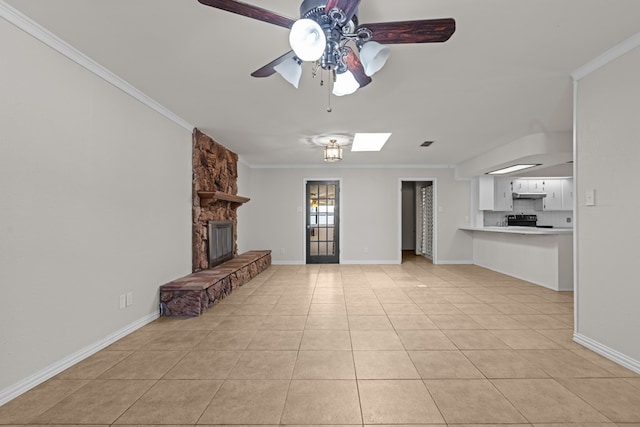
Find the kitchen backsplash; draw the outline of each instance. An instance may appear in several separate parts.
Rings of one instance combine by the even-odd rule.
[[[536,214],[538,219],[537,225],[550,225],[554,227],[573,227],[573,211],[536,211],[534,208],[534,200],[526,199],[513,199],[514,210],[511,212],[506,212],[484,211],[484,226],[491,226],[502,225],[506,215],[511,214]]]

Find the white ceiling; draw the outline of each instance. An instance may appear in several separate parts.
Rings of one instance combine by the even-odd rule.
[[[456,18],[457,30],[448,42],[439,44],[391,45],[392,56],[370,85],[349,96],[331,99],[333,112],[327,113],[328,90],[311,77],[311,65],[306,63],[298,91],[277,75],[264,79],[250,78],[250,73],[289,50],[287,29],[204,6],[193,0],[6,0],[6,2],[235,152],[250,166],[299,165],[323,165],[321,149],[307,142],[314,135],[331,133],[388,132],[394,133],[381,153],[345,153],[342,165],[418,165],[457,164],[499,146],[534,133],[570,131],[572,126],[572,84],[570,73],[617,44],[640,31],[640,0],[361,0],[360,23],[448,17]],[[294,19],[298,16],[299,0],[248,0],[253,3]],[[430,148],[419,147],[424,140],[436,140]]]

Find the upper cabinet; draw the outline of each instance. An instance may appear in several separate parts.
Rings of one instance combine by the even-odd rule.
[[[574,179],[565,179],[562,181],[563,187],[562,186],[563,197],[562,210],[573,210],[574,204]]]
[[[546,193],[546,197],[542,198],[542,210],[549,211],[556,211],[563,210],[563,183],[564,179],[548,179],[542,181],[542,192]]]
[[[487,210],[508,212],[513,210],[512,183],[510,178],[503,178],[491,176],[479,176],[479,210]]]
[[[513,180],[513,192],[530,193],[540,193],[544,192],[544,180],[540,179],[529,179],[517,178]]]
[[[545,197],[534,199],[533,209],[541,211],[573,211],[573,179],[553,178],[548,179],[516,178],[485,176],[479,176],[479,209],[483,210],[509,212],[513,210],[513,193],[546,193]]]

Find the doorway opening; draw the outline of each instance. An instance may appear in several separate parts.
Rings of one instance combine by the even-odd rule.
[[[426,180],[410,179],[412,180],[401,180],[401,263],[418,256],[426,258],[433,262],[436,258],[435,219],[435,180]]]
[[[339,181],[306,181],[306,202],[307,206],[306,225],[306,264],[339,264],[340,242],[339,237],[340,215],[339,196],[340,188]]]

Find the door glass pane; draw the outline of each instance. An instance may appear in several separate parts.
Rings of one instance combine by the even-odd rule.
[[[324,241],[328,240],[327,239],[327,229],[325,228],[320,228],[318,231],[318,239]]]
[[[327,255],[327,243],[325,242],[320,242],[319,245],[319,255]]]

